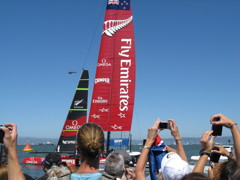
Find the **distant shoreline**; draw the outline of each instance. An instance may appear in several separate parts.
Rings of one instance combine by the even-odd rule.
[[[25,145],[27,141],[28,142],[32,145],[38,145],[41,143],[51,142],[52,143],[55,145],[57,144],[58,140],[58,138],[46,138],[28,137],[20,137],[22,136],[18,137],[18,145]],[[190,138],[192,137],[183,137],[182,140],[183,144],[185,145],[200,144],[200,137],[196,138],[198,137]],[[215,143],[224,144],[228,144],[229,140],[231,145],[233,141],[231,136],[221,136],[223,137],[218,137],[215,139]],[[163,139],[166,144],[173,145],[175,144],[175,142],[173,138],[163,138]],[[139,145],[143,143],[143,140],[132,140],[132,145]]]

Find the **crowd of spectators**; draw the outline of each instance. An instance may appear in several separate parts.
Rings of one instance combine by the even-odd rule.
[[[36,178],[36,180],[85,180],[114,179],[141,180],[150,179],[155,180],[157,179],[170,180],[235,180],[240,179],[240,136],[238,127],[236,122],[222,114],[215,114],[210,119],[210,123],[214,126],[223,127],[227,128],[231,131],[234,145],[234,153],[228,151],[222,146],[214,145],[215,135],[212,129],[203,133],[200,140],[201,146],[199,159],[193,168],[190,167],[187,159],[178,127],[174,120],[168,120],[169,128],[171,134],[175,140],[176,145],[176,149],[166,145],[160,136],[161,129],[160,126],[161,121],[159,118],[148,131],[146,140],[135,168],[129,167],[131,156],[125,151],[118,151],[110,153],[106,159],[104,171],[100,173],[99,166],[99,160],[104,151],[104,134],[102,129],[99,125],[92,123],[86,123],[79,128],[77,135],[77,152],[81,158],[81,164],[77,169],[62,162],[59,153],[49,153],[45,158],[43,165],[43,169],[45,173],[42,177]],[[3,125],[0,130],[4,133],[3,141],[1,146],[0,175],[0,180],[21,180],[34,179],[23,173],[17,157],[17,125],[10,123]],[[227,157],[227,161],[217,162],[211,162],[207,174],[204,170],[210,157],[213,153]],[[149,162],[150,175],[145,175],[147,162]]]

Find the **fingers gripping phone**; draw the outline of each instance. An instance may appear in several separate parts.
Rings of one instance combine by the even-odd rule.
[[[169,122],[160,122],[158,129],[170,129]]]
[[[222,134],[222,125],[212,125],[212,129],[213,131],[212,135],[215,136],[221,136]],[[220,121],[220,118],[216,117],[218,118],[214,118],[213,121]]]

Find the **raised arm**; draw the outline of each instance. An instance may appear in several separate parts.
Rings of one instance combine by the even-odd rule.
[[[20,165],[18,161],[17,150],[17,127],[15,124],[9,123],[4,125],[10,127],[11,127],[11,131],[9,128],[3,127],[2,128],[5,134],[4,137],[3,141],[6,148],[7,148],[8,152],[7,158],[8,158],[8,179],[11,180],[25,180],[25,178],[21,170]]]
[[[234,143],[234,146],[235,154],[238,166],[240,167],[240,135],[239,130],[237,125],[238,124],[234,122],[234,121],[222,114],[216,114],[211,117],[210,122],[214,125],[220,125],[225,126],[225,127],[230,129],[231,131]],[[215,118],[219,118],[221,120],[217,121],[214,121]]]
[[[145,177],[144,171],[145,173],[145,167],[148,160],[148,156],[150,149],[155,141],[157,135],[160,130],[158,130],[158,126],[160,122],[159,118],[154,124],[152,128],[148,129],[148,133],[146,141],[143,149],[137,163],[136,168],[136,178],[139,180],[143,180],[147,179]]]
[[[183,147],[181,137],[177,126],[175,122],[173,122],[175,121],[171,119],[167,121],[170,123],[170,127],[171,133],[175,140],[176,144],[176,151],[179,156],[185,161],[188,162],[188,160]]]
[[[213,132],[211,129],[210,131],[206,131],[202,136],[200,142],[201,142],[202,150],[200,151],[200,155],[199,159],[196,164],[192,172],[197,173],[202,173],[204,172],[204,168],[208,159],[208,156],[209,158],[213,145],[213,141],[214,143],[215,136],[210,137]]]

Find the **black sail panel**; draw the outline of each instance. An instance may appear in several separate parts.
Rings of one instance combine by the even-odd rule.
[[[58,152],[62,152],[75,153],[76,145],[76,135],[78,130],[80,126],[86,123],[87,111],[88,92],[89,78],[88,70],[83,70],[82,74],[77,87],[76,90],[75,94],[70,107],[66,120],[62,129],[62,131],[55,151]]]

